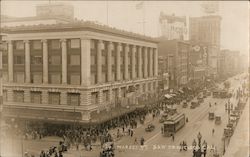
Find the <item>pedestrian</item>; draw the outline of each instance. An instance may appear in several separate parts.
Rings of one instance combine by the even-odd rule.
[[[131,137],[133,137],[133,129],[131,129]]]
[[[182,151],[183,147],[182,142],[180,142],[180,151]]]
[[[213,127],[212,132],[212,134],[213,136],[215,131]]]
[[[141,142],[140,140],[141,144],[141,145],[145,145],[144,144],[145,139],[142,137],[141,138]]]
[[[135,137],[134,144],[138,144],[137,137]]]
[[[172,134],[172,141],[174,141],[174,134]]]

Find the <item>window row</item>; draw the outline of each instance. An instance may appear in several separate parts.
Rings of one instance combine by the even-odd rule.
[[[79,65],[81,64],[80,55],[75,54],[73,55],[68,55],[68,64],[71,65]],[[51,55],[50,57],[49,55],[48,61],[49,65],[61,65],[61,56],[59,55]],[[43,56],[41,55],[32,55],[30,60],[32,65],[42,65],[43,63]],[[13,60],[14,64],[19,65],[24,65],[25,63],[25,56],[23,55],[14,55],[14,56]],[[4,64],[8,64],[8,56],[4,55],[2,58],[2,63]]]
[[[68,47],[73,49],[76,48],[80,48],[80,39],[67,39],[67,45]],[[38,40],[30,40],[29,43],[31,48],[35,50],[42,50],[42,41]],[[61,43],[59,39],[54,39],[56,40],[48,40],[49,46],[52,49],[60,49],[61,47]],[[14,41],[13,44],[13,48],[16,50],[23,50],[25,49],[25,45],[24,41]],[[5,48],[3,49],[7,50],[7,44],[5,44],[4,46]]]
[[[68,77],[68,83],[74,85],[80,85],[81,81],[80,76],[80,74],[75,73],[71,73]],[[31,74],[31,83],[42,83],[43,81],[43,77],[42,72],[34,72],[32,73]],[[49,75],[49,83],[54,84],[61,84],[61,74],[59,73],[52,73],[50,74]],[[13,81],[17,83],[24,83],[25,81],[25,73],[23,72],[14,72],[14,79]],[[8,82],[8,74],[7,72],[3,72],[3,82]]]
[[[80,94],[78,93],[67,93],[67,105],[78,106],[80,105]],[[61,103],[60,96],[60,92],[48,92],[48,102],[49,104],[60,105]],[[40,104],[42,103],[42,92],[38,91],[31,91],[30,94],[30,101],[31,103]],[[24,91],[14,91],[13,94],[13,101],[16,102],[24,102]],[[6,101],[7,101],[7,92],[5,89],[3,92],[3,100]]]

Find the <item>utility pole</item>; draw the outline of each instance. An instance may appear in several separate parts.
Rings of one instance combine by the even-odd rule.
[[[109,24],[109,19],[108,18],[109,14],[108,9],[109,11],[109,5],[107,0],[106,3],[106,22],[108,26]]]

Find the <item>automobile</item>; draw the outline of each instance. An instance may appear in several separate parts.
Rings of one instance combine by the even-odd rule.
[[[209,112],[209,120],[213,120],[214,118],[214,112]]]
[[[183,102],[183,103],[182,107],[185,108],[188,106],[187,102]]]
[[[166,113],[162,114],[161,118],[159,120],[160,123],[162,123],[167,120],[168,116],[168,115],[169,114]]]
[[[204,99],[200,97],[196,99],[198,99],[198,102],[199,104],[204,102]]]
[[[145,129],[146,132],[152,132],[155,128],[156,127],[152,124],[149,124]]]
[[[233,133],[233,129],[229,127],[225,127],[227,128],[224,128],[224,137],[231,137]]]
[[[190,108],[193,109],[197,107],[198,105],[199,107],[199,102],[197,101],[192,101],[191,104]]]
[[[215,124],[219,125],[220,123],[221,125],[221,116],[215,116]]]

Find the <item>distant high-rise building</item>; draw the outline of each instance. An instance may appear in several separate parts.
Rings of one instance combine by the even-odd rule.
[[[207,14],[211,14],[209,15],[214,14],[218,14],[219,10],[219,2],[217,1],[203,1],[201,5],[202,9],[203,12]]]
[[[10,27],[15,26],[30,25],[49,24],[68,23],[73,21],[74,19],[74,9],[72,5],[59,3],[51,3],[53,4],[48,4],[38,5],[36,8],[36,16],[24,17],[13,17],[2,15],[1,16],[1,27]]]
[[[161,36],[167,39],[168,40],[178,39],[179,40],[187,40],[187,25],[186,18],[184,15],[183,17],[172,15],[167,15],[162,12],[160,14],[159,20],[161,31]]]
[[[211,16],[195,17],[190,18],[189,25],[189,36],[191,43],[199,45],[202,45],[207,47],[208,65],[209,71],[209,75],[211,75],[216,76],[218,71],[218,60],[220,48],[220,42],[221,28],[220,30],[221,22],[221,17],[217,15],[209,15]]]

